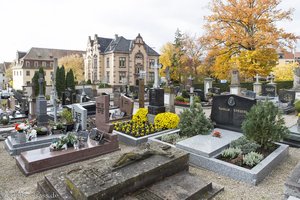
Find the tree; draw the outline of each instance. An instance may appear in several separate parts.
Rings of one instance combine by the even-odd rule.
[[[84,80],[84,75],[83,77],[84,71],[84,61],[82,56],[78,54],[72,54],[74,55],[65,56],[59,59],[58,61],[58,65],[61,66],[63,65],[64,66],[66,71],[68,71],[71,69],[72,69],[76,80],[78,81],[76,82],[80,82]]]
[[[291,48],[298,37],[291,33],[287,33],[282,29],[276,27],[276,22],[284,20],[291,20],[292,10],[284,11],[276,8],[282,0],[212,0],[210,7],[212,14],[206,18],[207,24],[205,25],[206,33],[200,40],[205,41],[210,51],[209,55],[215,57],[213,65],[215,77],[220,78],[234,67],[237,67],[245,77],[252,77],[257,73],[268,74],[275,65],[277,58],[274,57],[278,48],[290,47]],[[214,70],[221,68],[224,70],[221,72]]]
[[[64,92],[66,88],[66,82],[65,73],[65,69],[63,65],[62,67],[58,67],[56,73],[56,88],[58,96],[61,100],[62,97],[62,92]]]
[[[289,63],[287,64],[280,64],[273,68],[273,70],[275,77],[276,81],[287,81],[292,80],[294,79],[294,75],[293,71],[298,65],[298,63]]]
[[[75,88],[75,83],[73,71],[71,68],[67,73],[66,78],[66,88],[69,88],[73,90],[74,92]]]

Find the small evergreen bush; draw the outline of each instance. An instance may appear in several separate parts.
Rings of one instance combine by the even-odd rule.
[[[182,113],[181,111],[180,118],[179,129],[181,130],[180,133],[181,136],[185,136],[190,137],[200,134],[205,135],[210,134],[211,130],[213,129],[213,125],[211,121],[207,118],[206,117],[201,106],[199,105],[194,104],[188,109],[184,109]]]
[[[224,150],[223,150],[221,154],[223,156],[221,157],[232,159],[236,158],[238,155],[242,154],[242,150],[238,148],[228,148]]]
[[[176,96],[175,100],[180,102],[184,102],[184,98],[181,96]]]
[[[182,93],[182,97],[185,98],[190,98],[190,96],[188,92],[186,91],[188,90],[183,90]]]
[[[247,139],[254,141],[260,145],[264,149],[268,149],[274,146],[274,142],[278,142],[284,138],[285,136],[289,134],[289,131],[285,124],[284,120],[278,108],[272,102],[266,101],[264,102],[258,102],[258,104],[252,107],[250,111],[246,115],[246,119],[242,125],[242,129]]]
[[[260,149],[260,145],[253,141],[248,140],[245,136],[243,136],[239,138],[238,139],[231,142],[230,145],[231,148],[237,148],[241,149],[243,154],[245,154],[249,153],[253,151],[256,151],[259,147]]]
[[[243,164],[247,165],[248,166],[252,167],[256,165],[262,161],[264,157],[263,156],[263,155],[256,152],[251,152],[243,156]]]

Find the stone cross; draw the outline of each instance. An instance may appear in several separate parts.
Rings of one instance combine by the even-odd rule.
[[[275,83],[273,82],[275,78],[274,74],[273,73],[269,73],[271,74],[267,77],[271,80],[270,84],[271,84]]]
[[[261,78],[261,75],[260,77],[257,73],[256,76],[253,77],[256,79],[256,83],[259,83],[259,78]]]
[[[39,96],[43,96],[43,85],[44,81],[43,74],[41,73],[39,73],[39,80],[38,78],[39,86]]]
[[[158,63],[158,59],[153,67],[155,75],[154,83],[153,88],[159,88],[159,73],[158,69],[162,66]]]

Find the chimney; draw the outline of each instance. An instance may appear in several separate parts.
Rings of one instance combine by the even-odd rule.
[[[115,40],[119,39],[118,38],[118,34],[115,34]]]

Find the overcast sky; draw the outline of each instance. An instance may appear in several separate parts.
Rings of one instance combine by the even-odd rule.
[[[174,39],[174,34],[177,28],[188,33],[200,35],[203,33],[204,16],[209,15],[208,4],[211,0],[105,0],[107,1],[99,0],[1,0],[0,3],[0,62],[7,61],[12,61],[15,57],[16,51],[27,51],[32,47],[56,48],[61,49],[86,50],[88,36],[94,36],[95,33],[99,36],[113,38],[115,33],[128,39],[134,39],[139,32],[146,43],[159,52],[163,44]],[[280,6],[285,9],[290,8],[295,8],[293,22],[287,21],[280,24],[287,31],[300,35],[300,4],[295,3],[295,0],[283,0]]]

